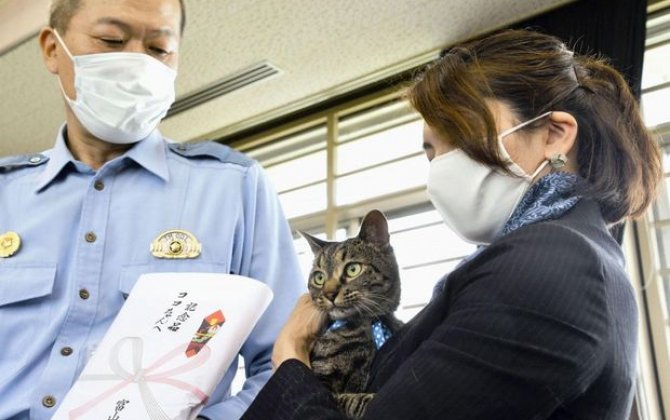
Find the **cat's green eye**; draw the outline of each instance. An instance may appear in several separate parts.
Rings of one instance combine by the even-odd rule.
[[[315,271],[312,275],[312,281],[314,285],[318,286],[322,286],[325,282],[325,275],[324,273],[319,271]]]
[[[350,278],[354,278],[358,276],[362,271],[362,264],[358,263],[349,263],[345,268],[345,272],[346,276]]]

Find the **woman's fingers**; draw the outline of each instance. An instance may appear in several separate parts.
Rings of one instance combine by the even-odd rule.
[[[293,358],[297,359],[309,366],[309,355],[315,339],[324,321],[322,313],[314,305],[309,294],[303,294],[298,300],[288,320],[280,333],[274,346],[272,359],[275,369],[284,361]]]

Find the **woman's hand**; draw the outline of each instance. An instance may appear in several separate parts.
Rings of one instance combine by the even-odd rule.
[[[272,357],[272,361],[274,369],[278,368],[285,360],[292,359],[298,359],[310,368],[309,355],[317,334],[321,327],[324,321],[323,314],[314,305],[308,292],[299,298],[294,309],[275,342]]]

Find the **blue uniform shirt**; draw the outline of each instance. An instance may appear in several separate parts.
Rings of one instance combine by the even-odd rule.
[[[245,361],[247,379],[241,392],[231,397],[229,387],[237,368],[235,363],[229,370],[201,414],[214,419],[233,419],[241,415],[271,374],[271,350],[276,337],[304,286],[289,228],[276,197],[261,168],[256,162],[225,146],[211,142],[189,145],[177,145],[166,142],[157,131],[96,171],[73,158],[63,138],[63,127],[54,148],[42,154],[0,159],[0,234],[11,231],[18,233],[23,244],[15,255],[0,260],[0,419],[46,419],[51,417],[123,304],[124,300],[140,274],[152,272],[213,272],[241,274],[263,281],[272,288],[275,298],[240,351]],[[201,256],[191,259],[159,259],[151,255],[150,244],[160,233],[171,229],[183,229],[193,234],[202,244]]]

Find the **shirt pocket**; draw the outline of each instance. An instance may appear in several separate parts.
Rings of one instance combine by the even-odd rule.
[[[55,281],[56,269],[56,265],[44,266],[16,267],[3,267],[0,263],[0,307],[33,299],[40,298],[51,295]]]
[[[189,261],[161,260],[154,263],[147,264],[126,266],[121,269],[118,288],[125,299],[131,291],[137,280],[142,274],[162,272],[176,272],[185,273],[189,272],[198,273],[228,273],[228,268],[226,264],[220,263],[210,263]]]

